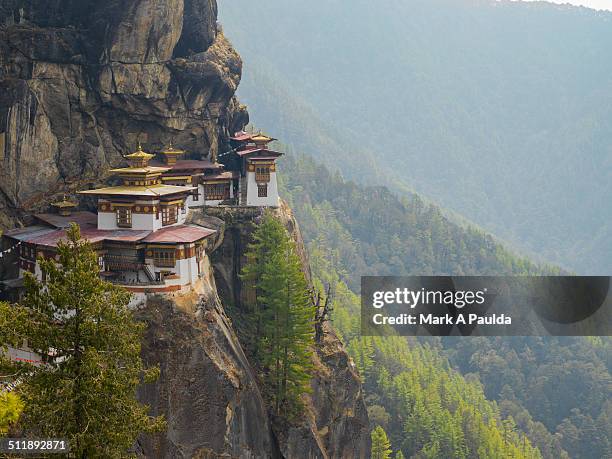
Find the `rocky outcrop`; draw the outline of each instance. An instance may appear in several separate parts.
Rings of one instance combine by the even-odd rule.
[[[219,232],[209,248],[211,267],[209,276],[202,281],[192,293],[148,298],[138,316],[147,323],[147,332],[143,354],[146,365],[159,365],[162,374],[156,383],[143,386],[139,393],[140,400],[151,406],[153,415],[165,414],[168,425],[166,432],[153,436],[142,436],[137,449],[140,457],[203,458],[231,457],[248,458],[364,458],[369,456],[370,441],[367,413],[359,377],[341,342],[327,323],[322,340],[315,347],[310,394],[304,396],[305,412],[300,421],[290,423],[285,419],[270,416],[260,390],[258,377],[240,343],[243,330],[240,325],[248,320],[247,295],[239,277],[244,261],[245,250],[262,210],[255,208],[208,208],[206,212],[192,211],[190,222],[214,228]],[[307,260],[298,226],[289,208],[284,203],[276,212],[296,241],[305,271],[309,274]]]
[[[331,327],[326,323],[323,339],[315,345],[314,368],[311,383],[312,393],[305,396],[306,413],[301,423],[289,424],[283,419],[273,419],[271,423],[282,455],[287,458],[362,458],[369,457],[370,442],[368,417],[359,376],[341,342]],[[217,289],[223,304],[231,305],[230,314],[234,323],[242,323],[248,319],[248,293],[243,287],[238,275],[246,261],[244,255],[261,210],[240,208],[213,208],[206,211],[208,215],[195,216],[194,221],[209,224],[222,221],[223,236],[217,240],[216,248],[211,257]],[[289,207],[283,202],[280,208],[275,211],[279,219],[283,222],[297,244],[298,252],[302,259],[305,272],[310,278],[309,266],[300,231]],[[241,329],[237,326],[237,333],[240,338]]]
[[[221,457],[244,458],[270,458],[281,457],[269,423],[265,406],[254,375],[216,293],[214,285],[204,282],[195,293],[170,297],[150,297],[137,315],[148,324],[142,357],[148,366],[160,366],[160,377],[155,383],[143,386],[139,392],[139,398],[151,407],[151,414],[164,414],[167,424],[167,430],[157,435],[144,435],[138,440],[137,451],[139,456],[149,458],[216,458]]]
[[[248,120],[248,113],[233,97],[241,76],[241,59],[216,26],[217,5],[214,0],[50,0],[4,0],[0,6],[0,227],[12,227],[28,213],[45,207],[52,195],[84,187],[103,178],[110,167],[122,162],[122,153],[133,151],[139,141],[147,148],[154,150],[171,141],[187,150],[195,157],[213,155],[225,148],[229,133],[244,126]]]

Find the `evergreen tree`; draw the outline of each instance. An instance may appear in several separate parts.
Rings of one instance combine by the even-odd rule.
[[[300,396],[309,391],[310,371],[312,367],[312,353],[311,348],[314,338],[314,308],[311,302],[307,282],[293,242],[280,222],[270,213],[266,213],[255,232],[254,241],[247,255],[248,262],[243,272],[243,278],[253,283],[257,293],[255,311],[257,330],[256,354],[264,372],[266,391],[277,414],[284,412],[290,415],[296,414],[301,408]]]
[[[10,427],[17,422],[23,409],[24,404],[18,395],[12,392],[0,391],[0,436],[6,435]]]
[[[371,459],[390,459],[392,451],[390,443],[386,433],[381,426],[377,426],[371,433],[372,446],[371,447]]]
[[[0,302],[0,381],[4,383],[14,381],[19,378],[19,376],[27,371],[29,365],[23,364],[17,364],[9,360],[7,352],[8,346],[17,347],[23,342],[24,335],[23,334],[24,313],[19,309],[15,310],[10,304],[4,302]],[[16,424],[23,410],[24,405],[22,400],[16,393],[8,391],[0,391],[0,435],[6,435],[10,427]]]
[[[137,323],[128,307],[131,295],[123,289],[101,280],[96,255],[87,241],[81,240],[78,225],[72,225],[67,232],[67,241],[58,243],[58,260],[38,258],[44,281],[39,281],[31,274],[25,278],[26,292],[24,307],[15,307],[18,313],[27,315],[25,331],[29,347],[47,359],[47,365],[39,367],[19,389],[25,403],[23,423],[26,429],[41,437],[66,437],[69,441],[72,454],[76,457],[120,457],[134,444],[139,433],[162,430],[164,422],[162,418],[152,418],[147,415],[148,408],[136,402],[135,392],[142,379],[149,381],[157,377],[158,369],[144,370],[140,355],[140,343],[144,325]]]
[[[265,267],[265,262],[270,253],[276,248],[281,246],[286,237],[285,230],[275,219],[266,214],[253,233],[253,240],[249,246],[245,255],[247,260],[240,276],[244,283],[248,292],[249,288],[255,294],[251,296],[251,302],[250,320],[246,327],[250,329],[242,333],[247,337],[245,345],[255,357],[259,361],[259,342],[261,338],[262,324],[263,314],[261,309],[262,305],[261,297],[262,293],[262,278]]]

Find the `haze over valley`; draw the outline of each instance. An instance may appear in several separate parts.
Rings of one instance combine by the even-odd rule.
[[[246,65],[239,93],[259,127],[274,126],[277,135],[297,149],[318,157],[329,166],[358,181],[389,186],[399,194],[411,189],[473,222],[537,260],[543,260],[583,274],[609,274],[612,245],[612,165],[612,61],[608,58],[612,39],[612,13],[550,4],[460,0],[354,1],[348,9],[345,2],[316,0],[307,4],[293,1],[264,0],[256,4],[240,0],[219,5],[225,33],[239,50]]]

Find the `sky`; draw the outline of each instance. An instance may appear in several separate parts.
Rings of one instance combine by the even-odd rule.
[[[602,10],[608,10],[612,11],[612,0],[546,0],[553,3],[564,4],[569,3],[573,5],[590,7],[590,8]],[[533,0],[525,0],[528,1],[535,1]]]

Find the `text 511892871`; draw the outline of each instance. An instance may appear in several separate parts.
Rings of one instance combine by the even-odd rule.
[[[64,439],[42,439],[20,438],[2,438],[0,441],[0,453],[28,454],[53,453],[65,453],[69,452],[69,447],[68,442]]]

